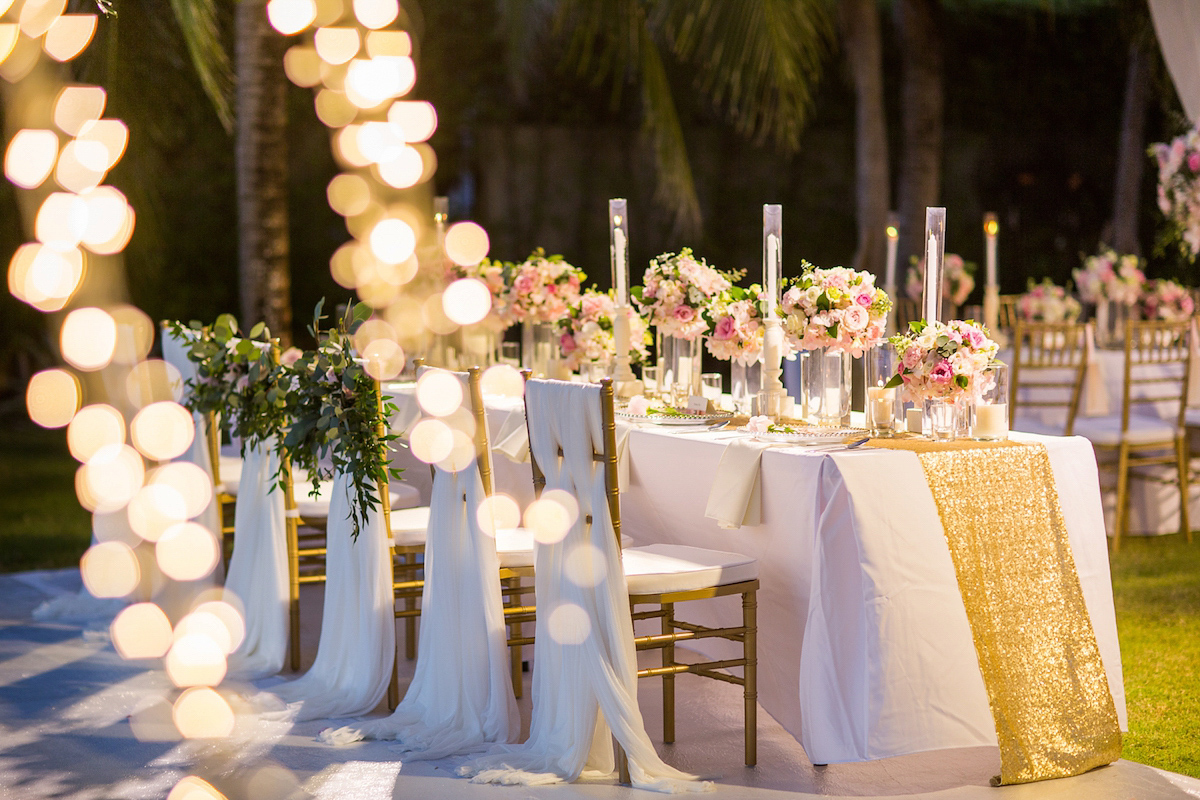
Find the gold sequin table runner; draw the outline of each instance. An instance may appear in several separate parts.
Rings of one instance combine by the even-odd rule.
[[[1115,707],[1079,582],[1047,451],[1043,445],[1012,442],[985,443],[977,442],[936,443],[914,438],[871,440],[868,445],[916,452],[925,472],[949,546],[995,724],[1002,760],[1001,774],[993,783],[1012,784],[1077,775],[1120,758],[1121,738]]]

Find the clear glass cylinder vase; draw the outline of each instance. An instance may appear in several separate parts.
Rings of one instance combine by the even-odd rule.
[[[865,375],[866,379],[865,406],[866,424],[872,435],[880,437],[890,437],[896,433],[903,415],[903,410],[899,389],[885,386],[896,374],[898,362],[897,354],[890,343],[885,342],[865,353]]]
[[[748,366],[734,359],[731,363],[731,395],[735,410],[740,414],[750,414],[756,398],[761,388],[761,364],[757,362]]]
[[[701,340],[664,335],[661,340],[662,347],[659,373],[660,387],[663,397],[676,407],[686,406],[690,395],[700,395],[701,375]]]
[[[963,396],[954,396],[946,398],[927,398],[924,402],[924,428],[928,433],[929,437],[935,441],[953,441],[963,436],[967,427],[967,402]]]
[[[824,349],[812,351],[807,360],[805,375],[805,389],[806,407],[812,422],[821,427],[839,427],[850,410],[852,382],[852,356],[842,350]]]
[[[560,353],[555,327],[549,323],[525,321],[522,325],[522,347],[521,362],[523,368],[531,370],[534,377],[554,377],[555,369]]]
[[[462,352],[460,358],[460,365],[464,367],[476,366],[485,368],[497,363],[497,342],[498,336],[496,331],[483,325],[475,325],[462,328],[461,333]]]

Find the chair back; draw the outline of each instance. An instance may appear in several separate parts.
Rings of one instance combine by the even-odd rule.
[[[1088,357],[1089,324],[1028,322],[1018,319],[1015,323],[1012,360],[1010,418],[1016,426],[1020,407],[1038,409],[1037,414],[1049,425],[1056,424],[1059,419],[1065,419],[1064,436],[1072,434],[1081,394]]]
[[[567,392],[578,395],[579,403],[572,403],[573,408],[591,412],[594,423],[592,434],[592,461],[602,465],[605,493],[613,530],[619,549],[621,540],[621,529],[618,472],[618,458],[615,433],[614,392],[611,379],[605,378],[598,384],[579,384],[527,378],[526,389],[526,421],[530,445],[530,458],[535,496],[540,496],[547,482],[542,466],[550,459],[562,460],[565,456],[560,445],[550,447],[546,429],[562,429],[578,422],[571,420],[550,418],[558,408],[544,397],[548,392]],[[590,525],[593,519],[589,514],[584,521]]]
[[[1131,321],[1126,324],[1125,347],[1125,360],[1122,402],[1122,432],[1128,431],[1131,411],[1135,406],[1156,406],[1151,413],[1155,416],[1173,422],[1179,430],[1183,431],[1188,383],[1190,379],[1190,338],[1191,319],[1179,321]]]
[[[1017,305],[1021,295],[1000,295],[998,307],[998,327],[1002,330],[1007,331],[1011,331],[1016,328],[1018,321]]]
[[[426,365],[422,363],[417,366],[418,379],[431,372],[442,372],[454,376],[463,384],[465,398],[469,405],[469,413],[472,420],[475,459],[484,489],[485,495],[490,496],[494,489],[494,470],[487,421],[486,407],[484,402],[481,384],[482,370],[478,367],[471,367],[465,372],[455,371]],[[440,467],[436,464],[431,464],[435,481]]]

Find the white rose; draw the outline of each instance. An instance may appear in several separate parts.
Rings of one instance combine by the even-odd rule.
[[[842,325],[849,331],[856,332],[864,330],[867,326],[869,322],[869,314],[863,307],[856,305],[852,305],[843,311],[842,320]]]

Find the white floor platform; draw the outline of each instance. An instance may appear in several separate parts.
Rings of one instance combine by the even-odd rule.
[[[473,798],[489,800],[653,797],[648,793],[603,781],[535,788],[478,786],[454,776],[456,760],[399,763],[387,743],[371,742],[338,748],[322,745],[313,738],[329,722],[259,724],[219,748],[154,738],[153,714],[136,713],[137,736],[129,718],[168,689],[166,677],[140,663],[122,662],[108,642],[105,626],[32,622],[31,611],[51,593],[77,590],[78,574],[72,571],[0,576],[0,798],[161,799],[187,773],[205,777],[231,799],[264,800],[305,797],[350,800]],[[806,797],[916,797],[1011,800],[1200,798],[1200,781],[1125,761],[1076,778],[1015,787],[991,788],[987,782],[999,770],[999,755],[993,747],[926,753],[869,763],[814,767],[794,739],[760,710],[758,768],[742,766],[740,688],[685,675],[678,680],[678,742],[659,749],[669,764],[710,777],[717,786],[707,797],[755,800]],[[652,740],[661,741],[659,680],[640,681],[640,701]],[[305,625],[304,644],[309,661],[317,641],[321,589],[313,588],[303,599],[313,623]],[[401,670],[411,672],[412,662],[401,661]],[[521,704],[527,725],[528,697]]]

